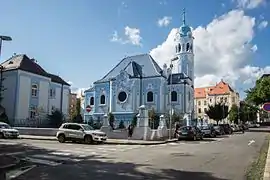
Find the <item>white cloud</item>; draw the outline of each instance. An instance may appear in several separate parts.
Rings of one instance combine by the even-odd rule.
[[[233,10],[215,19],[205,27],[200,26],[193,30],[195,53],[195,85],[196,87],[212,85],[219,81],[222,78],[234,86],[238,80],[245,81],[251,78],[256,78],[264,72],[268,72],[270,68],[268,67],[262,69],[257,67],[253,67],[248,65],[254,52],[258,49],[257,45],[253,45],[251,42],[254,36],[255,18],[246,16],[242,10]],[[162,44],[151,50],[150,53],[161,67],[164,63],[169,63],[170,59],[175,55],[174,41],[174,37],[177,30],[176,28],[172,29],[167,38]]]
[[[114,31],[113,35],[111,39],[112,42],[118,42],[122,44],[130,44],[139,46],[143,45],[141,43],[142,37],[140,35],[140,29],[136,28],[132,28],[128,26],[126,26],[124,30],[125,30],[125,37],[123,38],[119,36],[117,31]]]
[[[260,22],[258,26],[259,29],[261,30],[267,27],[268,23],[268,21],[263,20],[265,21]]]
[[[237,2],[238,6],[238,7],[248,9],[253,9],[258,7],[264,4],[266,4],[266,0],[233,0]]]
[[[172,19],[172,17],[164,16],[164,17],[160,19],[159,18],[157,23],[159,27],[165,27],[169,25]]]

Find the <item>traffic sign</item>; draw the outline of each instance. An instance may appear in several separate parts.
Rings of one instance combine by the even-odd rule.
[[[92,110],[91,106],[89,105],[86,106],[86,111],[89,112]]]
[[[264,111],[270,112],[270,102],[266,102],[268,103],[264,103],[262,107]]]

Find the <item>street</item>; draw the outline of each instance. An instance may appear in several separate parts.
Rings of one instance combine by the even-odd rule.
[[[7,174],[10,177],[14,176],[16,180],[33,180],[38,179],[42,180],[79,179],[97,179],[101,180],[112,179],[128,179],[132,180],[139,179],[189,179],[208,180],[215,179],[240,180],[245,179],[245,173],[247,168],[258,155],[260,149],[265,139],[266,133],[254,132],[247,132],[244,134],[236,134],[219,138],[207,139],[203,141],[181,141],[176,143],[172,143],[157,145],[105,145],[107,144],[93,145],[66,143],[62,144],[55,141],[28,140],[24,139],[10,140],[0,140],[0,154],[11,154],[21,159],[21,164],[15,169]]]

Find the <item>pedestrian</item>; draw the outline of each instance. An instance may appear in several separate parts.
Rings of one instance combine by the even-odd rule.
[[[177,138],[179,127],[180,129],[180,125],[177,123],[175,128],[174,137],[175,138]]]
[[[128,138],[129,140],[132,136],[133,132],[133,125],[130,124],[128,127]]]

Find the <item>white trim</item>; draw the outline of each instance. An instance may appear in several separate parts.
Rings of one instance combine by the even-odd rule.
[[[39,85],[36,83],[31,83],[31,96],[34,97],[38,97],[39,89]],[[35,95],[33,95],[33,90],[37,91],[36,92]],[[33,86],[36,86],[36,88],[34,87],[33,89]]]
[[[121,104],[122,104],[126,103],[129,97],[129,95],[126,91],[121,89],[122,90],[118,91],[117,96],[117,101]],[[120,101],[119,99],[119,95],[122,91],[123,92],[126,94],[126,99],[124,101]]]

